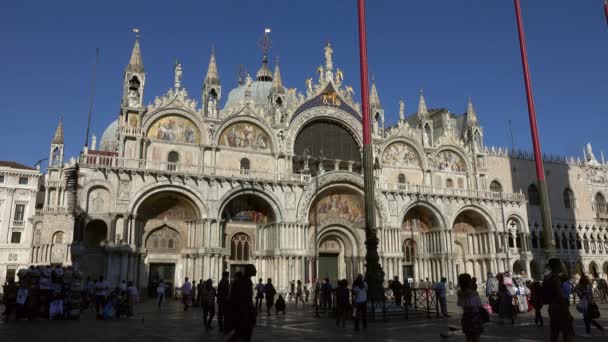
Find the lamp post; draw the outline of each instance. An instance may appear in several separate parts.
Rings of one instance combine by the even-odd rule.
[[[382,299],[382,285],[384,274],[379,262],[378,245],[379,241],[377,237],[374,190],[375,192],[373,169],[373,148],[371,136],[369,92],[369,84],[367,58],[366,25],[365,12],[365,0],[358,0],[358,17],[359,39],[360,64],[362,107],[363,147],[364,191],[365,204],[366,262],[366,272],[365,276],[369,289],[371,299],[378,301]]]

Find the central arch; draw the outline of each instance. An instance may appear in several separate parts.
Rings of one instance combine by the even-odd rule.
[[[362,258],[360,255],[360,242],[361,238],[350,228],[339,224],[330,224],[319,229],[318,237],[312,245],[316,245],[318,257],[317,278],[322,279],[329,278],[331,283],[335,284],[338,279],[354,279],[357,273],[362,273]],[[313,242],[315,238],[313,235]]]
[[[423,202],[416,202],[407,208],[403,217],[402,223],[402,227],[405,237],[403,243],[405,254],[405,258],[403,264],[403,271],[404,277],[411,277],[417,280],[424,278],[428,278],[433,281],[439,281],[441,277],[448,274],[444,264],[438,255],[444,251],[449,250],[443,238],[441,219],[438,212],[436,212],[432,206]],[[414,254],[414,258],[408,257],[408,250],[404,247],[413,245],[414,250],[418,245],[419,253],[409,253]]]
[[[479,279],[485,279],[487,273],[491,272],[492,268],[490,261],[492,257],[491,234],[490,224],[484,214],[472,208],[466,208],[457,214],[452,225],[453,240],[464,248],[462,259],[465,268],[464,271]]]

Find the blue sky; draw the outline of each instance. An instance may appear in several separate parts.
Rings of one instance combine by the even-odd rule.
[[[166,92],[172,84],[172,65],[178,57],[184,68],[183,84],[194,98],[200,99],[200,86],[206,70],[211,46],[215,45],[224,98],[236,84],[238,67],[241,63],[252,74],[259,68],[261,56],[258,43],[265,27],[272,27],[271,60],[279,56],[285,86],[303,89],[306,78],[315,76],[316,67],[323,62],[323,45],[330,40],[334,48],[334,64],[344,70],[345,82],[353,85],[359,96],[356,0],[337,0],[279,1],[275,0],[171,1],[3,1],[0,5],[0,108],[3,132],[0,136],[0,159],[32,164],[46,155],[60,112],[65,118],[66,155],[77,155],[84,144],[92,68],[97,47],[100,51],[92,129],[98,136],[117,115],[121,97],[123,72],[133,44],[132,27],[141,28],[143,59],[147,74],[145,103]],[[409,116],[416,110],[419,90],[423,89],[429,107],[445,107],[456,113],[464,113],[467,97],[471,96],[484,129],[486,144],[510,147],[508,120],[512,121],[516,148],[530,149],[531,142],[512,0],[368,0],[368,39],[370,71],[375,77],[388,122],[396,120],[399,99],[404,98]],[[606,148],[605,142],[608,84],[605,64],[608,59],[608,32],[600,0],[522,0],[543,152],[580,156],[584,145],[590,140],[599,158],[599,151]]]

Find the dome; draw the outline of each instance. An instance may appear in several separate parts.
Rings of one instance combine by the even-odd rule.
[[[118,119],[110,124],[105,130],[101,138],[98,150],[111,152],[115,152],[117,143],[118,123]]]
[[[268,67],[267,62],[263,62],[262,66],[258,71],[255,78],[259,81],[262,81],[271,82],[273,78],[273,75],[271,71]]]
[[[251,87],[251,92],[250,96],[254,103],[261,105],[267,105],[269,100],[269,96],[273,85],[272,82],[262,81],[253,81]],[[235,88],[229,92],[226,104],[224,108],[227,108],[234,105],[237,105],[244,99],[246,86],[244,85],[240,85],[236,88]],[[288,90],[284,88],[285,94]]]

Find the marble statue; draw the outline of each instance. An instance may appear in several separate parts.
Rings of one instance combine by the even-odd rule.
[[[333,68],[333,63],[332,59],[333,55],[333,50],[330,43],[328,42],[325,47],[324,51],[325,53],[326,65],[326,69],[328,70],[332,70]]]
[[[139,107],[140,103],[140,99],[139,92],[135,89],[129,89],[129,91],[127,97],[127,102],[128,106],[134,108]]]
[[[405,104],[402,98],[399,102],[399,119],[400,121],[404,121],[405,119]]]
[[[175,88],[179,88],[181,87],[182,73],[182,68],[181,63],[176,63],[175,70],[174,82],[174,86]]]

